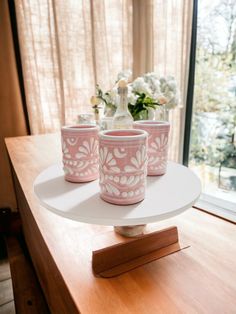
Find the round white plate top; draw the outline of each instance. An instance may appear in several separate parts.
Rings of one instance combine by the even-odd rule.
[[[57,214],[70,219],[92,224],[109,225],[123,226],[150,223],[165,219],[179,214],[192,206],[198,198],[201,192],[201,186],[200,181],[194,173],[186,167],[169,161],[166,174],[162,176],[148,176],[147,180],[146,195],[144,200],[138,203],[131,205],[114,205],[101,200],[100,195],[99,180],[86,183],[72,183],[65,181],[62,164],[57,164],[50,167],[41,172],[34,182],[34,191],[40,202],[43,206]]]

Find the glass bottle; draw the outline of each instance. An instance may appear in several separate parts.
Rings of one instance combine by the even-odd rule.
[[[169,110],[166,106],[165,103],[163,106],[162,104],[163,114],[163,121],[167,121],[168,123],[169,119]]]
[[[120,80],[118,86],[119,104],[113,118],[112,128],[115,129],[129,129],[133,128],[133,118],[128,108],[128,103],[127,99],[128,89],[127,84],[125,80]]]

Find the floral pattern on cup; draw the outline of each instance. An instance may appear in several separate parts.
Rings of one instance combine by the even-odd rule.
[[[91,125],[77,125],[75,126],[68,126],[62,127],[61,132],[63,161],[65,176],[65,180],[72,182],[86,182],[91,181],[97,179],[99,174],[98,169],[98,127]]]
[[[148,132],[149,135],[148,140],[148,169],[147,171],[148,175],[161,175],[165,174],[167,166],[168,150],[168,141],[170,126],[169,122],[144,120],[142,121],[134,121],[134,129],[142,129]]]
[[[140,130],[115,130],[113,131],[105,131],[100,133],[99,165],[101,196],[104,200],[114,204],[121,204],[126,205],[136,203],[144,199],[146,182],[147,166],[147,133]]]

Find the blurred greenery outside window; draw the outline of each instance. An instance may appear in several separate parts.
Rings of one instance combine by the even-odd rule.
[[[200,176],[203,186],[203,192],[211,194],[215,196],[219,196],[220,191],[227,193],[227,199],[236,204],[236,0],[215,0],[211,1],[207,0],[198,0],[198,20],[195,76],[194,98],[189,162],[189,166]]]

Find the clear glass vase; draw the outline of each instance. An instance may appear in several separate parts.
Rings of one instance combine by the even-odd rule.
[[[167,106],[163,105],[162,106],[157,109],[156,108],[155,115],[155,120],[166,121],[170,122],[169,121],[169,109],[165,107]]]
[[[155,109],[149,107],[145,110],[140,111],[137,115],[136,113],[135,120],[155,120],[155,114],[156,116]]]
[[[116,105],[112,104],[104,104],[104,112],[103,116],[100,121],[100,130],[108,130],[112,129],[113,118],[116,111]]]
[[[151,108],[148,108],[148,120],[155,120],[155,109]]]
[[[113,117],[116,111],[117,107],[117,105],[109,103],[107,104],[105,104],[104,107],[104,117],[108,118],[109,117]]]

